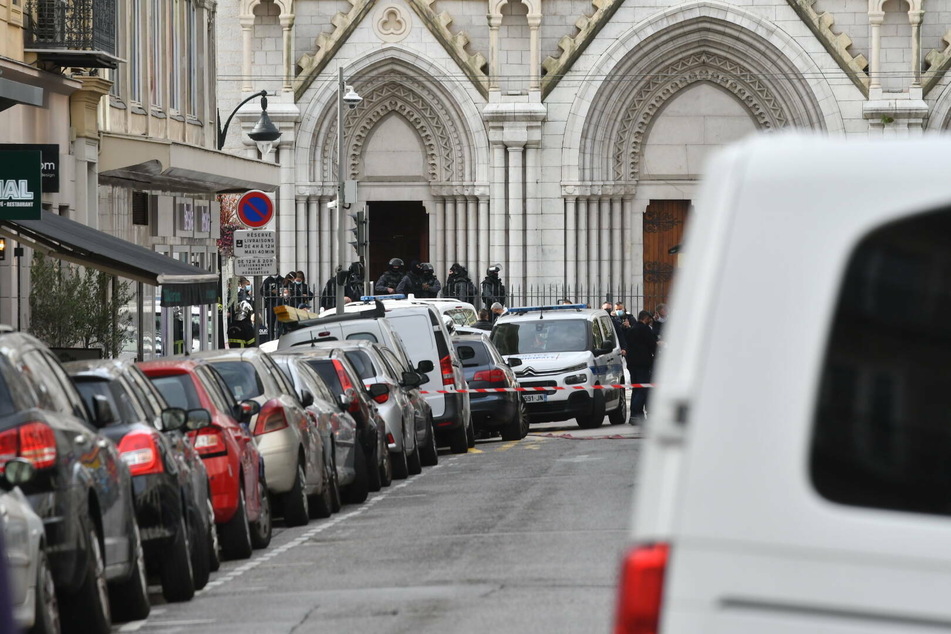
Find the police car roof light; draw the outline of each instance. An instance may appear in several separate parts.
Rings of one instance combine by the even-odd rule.
[[[517,314],[522,314],[532,312],[537,312],[553,310],[573,310],[586,309],[588,308],[587,304],[582,303],[580,304],[552,305],[538,306],[514,307],[506,309],[508,313]]]
[[[392,294],[390,295],[385,295],[363,296],[360,297],[360,301],[367,302],[378,300],[391,300],[406,299],[406,294]]]

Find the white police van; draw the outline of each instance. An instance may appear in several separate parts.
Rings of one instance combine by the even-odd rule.
[[[607,413],[611,424],[625,424],[627,417],[627,405],[624,388],[604,387],[623,384],[623,359],[611,317],[603,310],[590,309],[584,304],[514,307],[498,318],[491,335],[492,342],[513,368],[520,386],[550,388],[543,391],[523,392],[530,423],[576,420],[580,427],[589,428],[601,426]]]

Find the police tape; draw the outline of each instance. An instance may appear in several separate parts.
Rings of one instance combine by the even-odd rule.
[[[487,388],[434,390],[419,390],[423,394],[441,394],[464,393],[492,393],[515,392],[545,392],[559,390],[567,390],[571,391],[578,390],[605,389],[648,388],[652,388],[656,386],[650,382],[645,384],[615,384],[564,386],[548,386],[528,387],[506,388]]]

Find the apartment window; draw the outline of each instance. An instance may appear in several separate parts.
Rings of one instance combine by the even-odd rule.
[[[169,104],[170,108],[181,112],[182,71],[181,67],[182,53],[182,5],[181,0],[174,0],[171,6],[172,14],[168,24],[168,40],[170,44],[169,60],[170,70],[170,81]]]
[[[194,1],[189,0],[186,5],[187,12],[186,21],[186,32],[187,36],[186,53],[187,84],[186,103],[187,113],[198,117],[198,96],[199,70],[197,62],[198,46],[198,34],[199,27],[198,23],[199,15]]]
[[[152,0],[151,7],[151,71],[150,76],[151,98],[151,105],[162,107],[165,103],[165,93],[164,88],[166,76],[166,66],[164,56],[167,48],[165,38],[165,26],[167,22],[165,13],[163,0]]]
[[[129,100],[142,103],[142,83],[143,67],[142,60],[143,42],[141,4],[133,1],[130,6],[130,18],[131,28],[129,29],[128,58],[129,84]]]

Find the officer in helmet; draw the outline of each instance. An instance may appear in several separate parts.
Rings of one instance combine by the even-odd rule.
[[[420,265],[421,269],[421,275],[422,283],[421,290],[418,296],[426,298],[436,298],[441,289],[440,283],[434,272],[434,268],[431,263],[425,262]]]
[[[481,284],[481,295],[484,305],[490,306],[496,302],[506,307],[506,290],[499,275],[502,266],[494,264],[486,270],[486,275]]]
[[[404,262],[399,258],[394,258],[389,261],[388,268],[379,279],[374,286],[374,292],[377,294],[394,294],[397,288],[404,276]]]

